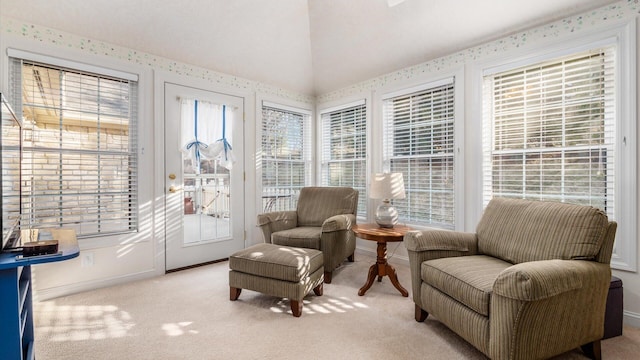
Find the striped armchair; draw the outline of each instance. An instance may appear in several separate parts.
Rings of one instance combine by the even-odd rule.
[[[516,199],[494,198],[488,205],[474,233],[439,231],[413,231],[406,234],[404,240],[409,256],[416,321],[423,322],[431,314],[491,359],[542,359],[551,357],[579,347],[591,358],[600,358],[600,340],[603,336],[606,299],[611,277],[610,263],[617,224],[609,221],[603,212],[592,207],[552,202],[540,202]]]
[[[265,242],[279,245],[322,250],[324,262],[324,283],[331,283],[333,271],[346,259],[353,262],[356,240],[350,226],[356,223],[356,219],[358,199],[358,191],[348,187],[304,187],[300,192],[296,210],[271,212],[258,215],[257,222],[263,233]]]

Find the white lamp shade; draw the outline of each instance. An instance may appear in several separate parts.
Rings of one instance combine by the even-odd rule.
[[[405,193],[403,177],[403,173],[376,173],[372,178],[369,197],[375,199],[402,199],[406,197]]]

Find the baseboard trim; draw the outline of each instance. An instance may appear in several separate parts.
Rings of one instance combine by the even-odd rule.
[[[157,276],[157,270],[152,269],[136,273],[95,281],[89,281],[51,288],[36,290],[33,293],[34,301],[42,301],[86,291],[112,286],[129,282],[146,279]]]
[[[623,313],[624,320],[623,320],[625,324],[636,328],[640,328],[640,314],[625,310]]]
[[[227,258],[224,258],[220,259],[192,265],[187,266],[174,269],[167,270],[166,273],[171,273],[195,268],[199,267],[227,261],[229,260],[228,256]]]

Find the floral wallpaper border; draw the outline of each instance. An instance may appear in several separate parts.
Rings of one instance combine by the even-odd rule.
[[[522,47],[541,40],[551,38],[557,38],[564,35],[584,31],[596,26],[633,18],[640,14],[640,0],[624,0],[591,11],[573,16],[542,26],[534,28],[484,44],[463,50],[443,57],[405,68],[331,92],[319,95],[316,99],[316,103],[322,103],[343,98],[353,94],[357,94],[369,90],[373,90],[394,82],[411,79],[424,74],[434,73],[500,53]]]
[[[423,74],[433,73],[487,57],[495,54],[524,46],[548,38],[556,38],[567,34],[580,32],[595,26],[633,18],[640,14],[640,0],[622,0],[622,1],[538,27],[413,66],[408,67],[334,91],[314,97],[258,82],[183,63],[127,48],[85,38],[56,30],[3,17],[0,26],[1,32],[59,46],[72,48],[97,55],[104,55],[151,68],[202,79],[215,83],[239,89],[247,89],[305,103],[321,103],[342,98],[368,90],[372,90],[393,82],[410,79]]]
[[[0,20],[0,32],[11,35],[18,36],[40,42],[82,51],[96,55],[100,55],[114,58],[138,65],[147,66],[153,69],[161,70],[202,79],[228,87],[265,93],[292,100],[305,103],[314,103],[315,99],[313,96],[291,91],[281,88],[231,75],[226,74],[138,51],[128,48],[86,38],[76,35],[45,27],[24,22],[3,16]]]

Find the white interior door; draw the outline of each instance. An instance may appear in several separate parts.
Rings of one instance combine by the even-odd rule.
[[[243,125],[244,102],[243,98],[165,82],[164,90],[165,160],[165,250],[167,271],[224,258],[244,247],[244,225],[243,206],[244,202]]]

